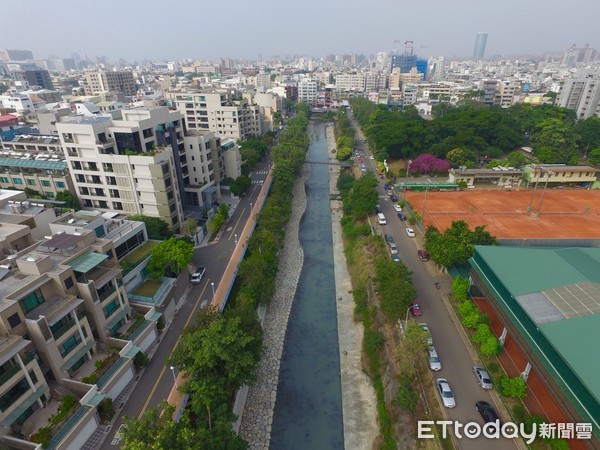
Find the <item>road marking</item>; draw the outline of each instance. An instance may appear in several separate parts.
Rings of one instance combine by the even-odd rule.
[[[229,241],[234,236],[234,232],[239,224],[239,223],[242,218],[245,208],[243,208],[238,219],[236,223],[233,227],[229,228],[232,230],[228,239]]]
[[[162,369],[154,385],[149,394],[147,399],[142,408],[138,416],[138,419],[141,419],[143,415],[163,376],[167,368],[166,364]],[[202,302],[199,300],[204,296],[204,292],[210,284],[210,278],[207,278],[207,282],[201,292],[197,299],[193,309],[185,324],[184,325],[183,329],[187,328],[190,322],[194,316],[198,305]],[[169,358],[179,345],[180,340],[181,336],[179,337],[169,355]]]

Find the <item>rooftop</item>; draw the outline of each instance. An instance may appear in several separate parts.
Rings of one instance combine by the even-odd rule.
[[[0,167],[21,168],[43,169],[54,170],[64,170],[68,168],[67,162],[56,158],[56,160],[34,159],[25,159],[17,157],[0,157]]]

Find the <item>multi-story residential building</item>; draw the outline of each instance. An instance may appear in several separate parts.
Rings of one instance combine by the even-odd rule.
[[[183,202],[186,209],[197,210],[209,207],[216,201],[219,195],[218,185],[225,177],[225,168],[223,162],[223,151],[221,145],[221,138],[215,137],[211,131],[190,130],[184,138],[184,142],[189,174],[184,190]]]
[[[33,435],[48,423],[45,408],[48,401],[57,408],[60,392],[70,392],[79,403],[70,419],[51,427],[45,448],[80,448],[99,425],[96,408],[99,401],[106,397],[116,398],[134,378],[133,357],[138,351],[130,341],[112,338],[111,345],[119,350],[110,350],[103,341],[125,328],[132,311],[121,278],[113,243],[109,240],[98,239],[93,231],[82,229],[73,235],[62,231],[7,257],[0,263],[0,331],[3,341],[0,351],[3,373],[10,373],[9,377],[0,381],[0,419],[3,425],[1,437],[5,444],[19,448],[26,448]]]
[[[46,70],[38,69],[36,70],[25,70],[13,71],[12,73],[16,81],[26,82],[31,87],[37,86],[43,89],[54,90],[53,84],[48,71]]]
[[[178,229],[183,219],[181,194],[189,176],[184,141],[184,126],[181,113],[169,110],[166,106],[165,107],[136,108],[122,111],[123,120],[114,120],[107,116],[76,118],[56,124],[65,156],[69,164],[72,180],[81,205],[85,209],[96,209],[106,211],[122,211],[126,213],[142,214],[163,219],[174,229]]]
[[[499,82],[497,85],[496,93],[494,101],[494,104],[498,105],[504,108],[510,107],[515,103],[515,99],[517,99],[521,91],[521,87],[520,85],[508,82]]]
[[[34,103],[30,96],[24,93],[9,92],[0,95],[0,103],[4,109],[12,109],[20,116],[45,108],[45,103],[42,102],[37,104]]]
[[[235,141],[231,139],[225,139],[222,141],[223,159],[224,165],[225,177],[235,179],[242,175],[241,170],[242,161],[241,160],[241,155],[239,147]]]
[[[496,91],[498,83],[498,80],[492,79],[485,79],[480,81],[478,85],[478,89],[483,92],[480,99],[483,103],[491,105],[494,103],[496,96]]]
[[[10,223],[14,224],[25,225],[30,228],[33,239],[38,240],[49,234],[50,230],[49,225],[56,217],[53,207],[47,207],[45,204],[36,202],[36,200],[28,200],[26,195],[23,191],[9,190],[0,190],[0,223]]]
[[[188,130],[211,131],[216,136],[222,138],[231,138],[237,140],[244,140],[252,136],[258,136],[262,134],[260,118],[260,107],[247,98],[243,98],[241,94],[235,90],[227,91],[193,92],[172,92],[167,95],[180,112],[184,115]]]
[[[365,92],[365,74],[337,74],[335,80],[336,91],[354,91]]]
[[[365,92],[369,93],[372,92],[378,92],[387,89],[389,86],[389,74],[382,72],[370,72],[365,75]]]
[[[282,110],[283,106],[282,97],[271,92],[265,93],[256,92],[253,96],[253,102],[257,104],[260,108],[261,130],[264,132],[273,131],[274,127],[274,114]]]
[[[297,92],[297,97],[299,101],[308,103],[317,99],[318,93],[319,84],[318,80],[309,78],[304,78],[298,81]]]
[[[560,106],[575,110],[578,119],[583,119],[591,117],[595,115],[600,117],[600,72],[586,71],[578,71],[576,78],[566,78],[556,100],[556,104]]]
[[[65,190],[70,191],[73,187],[67,164],[64,160],[64,157],[58,136],[36,135],[17,135],[12,141],[3,141],[3,147],[0,151],[0,169],[3,173],[0,177],[0,189],[14,188],[21,190],[29,188],[49,198],[55,198],[57,193]]]
[[[84,85],[85,95],[94,95],[103,92],[119,92],[126,96],[131,97],[136,94],[136,84],[134,76],[132,72],[124,71],[100,71],[94,72],[90,71],[86,71]]]
[[[260,73],[256,75],[256,87],[257,91],[262,92],[263,92],[271,88],[271,74],[269,73]]]

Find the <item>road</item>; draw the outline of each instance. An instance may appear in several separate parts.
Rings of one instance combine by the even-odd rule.
[[[452,409],[442,408],[445,417],[436,419],[457,421],[463,424],[474,421],[483,426],[484,422],[475,408],[475,403],[482,400],[494,405],[494,401],[489,392],[480,388],[472,372],[473,360],[457,328],[463,325],[454,323],[440,295],[451,292],[451,279],[447,275],[434,277],[428,272],[427,264],[418,259],[417,250],[422,247],[422,238],[415,227],[417,238],[409,238],[404,228],[411,226],[406,222],[400,221],[384,189],[384,183],[381,179],[377,188],[382,211],[387,219],[387,225],[381,227],[382,233],[391,233],[399,250],[400,260],[413,272],[413,283],[417,292],[417,299],[423,311],[423,316],[418,318],[418,322],[427,322],[433,338],[433,344],[436,349],[442,364],[442,370],[438,372],[431,371],[425,381],[434,384],[437,377],[447,378],[456,400],[456,407]],[[486,450],[505,450],[517,447],[514,441],[505,439],[490,439],[483,437],[475,439],[464,439],[456,441],[460,449],[482,449],[485,445]],[[368,160],[367,167],[375,171],[375,161],[371,160],[363,135],[350,113],[350,119],[358,133],[357,148],[362,154],[363,162]],[[440,281],[441,289],[436,289],[434,281]],[[501,415],[500,409],[496,406],[496,411]]]
[[[250,215],[251,203],[254,204],[262,187],[262,181],[267,177],[269,161],[262,161],[250,176],[253,181],[245,196],[239,202],[218,242],[196,249],[192,262],[196,267],[202,266],[207,269],[201,284],[191,286],[186,300],[182,303],[169,328],[159,337],[160,343],[148,366],[136,382],[130,397],[121,410],[117,408],[121,405],[114,405],[119,414],[101,448],[105,450],[114,450],[121,447],[121,441],[115,434],[121,425],[123,417],[141,417],[146,410],[156,407],[161,401],[166,399],[174,383],[174,375],[166,364],[184,328],[190,324],[198,311],[208,303],[212,296],[212,282],[215,289],[228,263],[236,243],[236,234],[240,234]],[[189,284],[181,281],[175,288],[175,298],[182,298]]]

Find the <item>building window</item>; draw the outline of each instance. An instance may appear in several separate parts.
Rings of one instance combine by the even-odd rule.
[[[73,169],[77,170],[81,170],[82,168],[81,163],[78,161],[73,161],[71,162]]]
[[[56,181],[56,186],[59,188],[65,188],[65,183],[63,182],[58,181],[57,183]]]
[[[113,300],[112,302],[107,305],[104,309],[104,315],[107,320],[118,308],[118,305],[116,300]]]
[[[30,185],[36,185],[36,184],[35,180],[31,179],[27,179],[27,184]]]
[[[95,233],[98,238],[101,238],[105,236],[105,229],[103,225],[101,225],[95,228]]]
[[[15,328],[17,326],[21,323],[22,323],[21,319],[18,313],[14,313],[16,314],[11,315],[7,320],[11,328]]]
[[[65,287],[67,290],[73,287],[74,285],[74,283],[72,277],[68,276],[64,281]]]
[[[0,182],[5,183],[9,183],[9,179],[6,177],[0,177]]]
[[[24,313],[26,314],[34,309],[38,306],[45,302],[45,300],[40,290],[36,290],[35,292],[31,293],[25,297],[20,300],[19,303]]]
[[[59,350],[61,355],[63,358],[73,350],[78,344],[82,342],[81,338],[78,332],[77,332],[66,340],[59,346]]]
[[[42,186],[49,187],[51,186],[51,182],[47,180],[42,180]]]
[[[13,183],[16,184],[22,185],[23,183],[22,179],[20,178],[13,178]]]
[[[113,202],[113,209],[118,210],[123,210],[123,207],[121,202]]]

